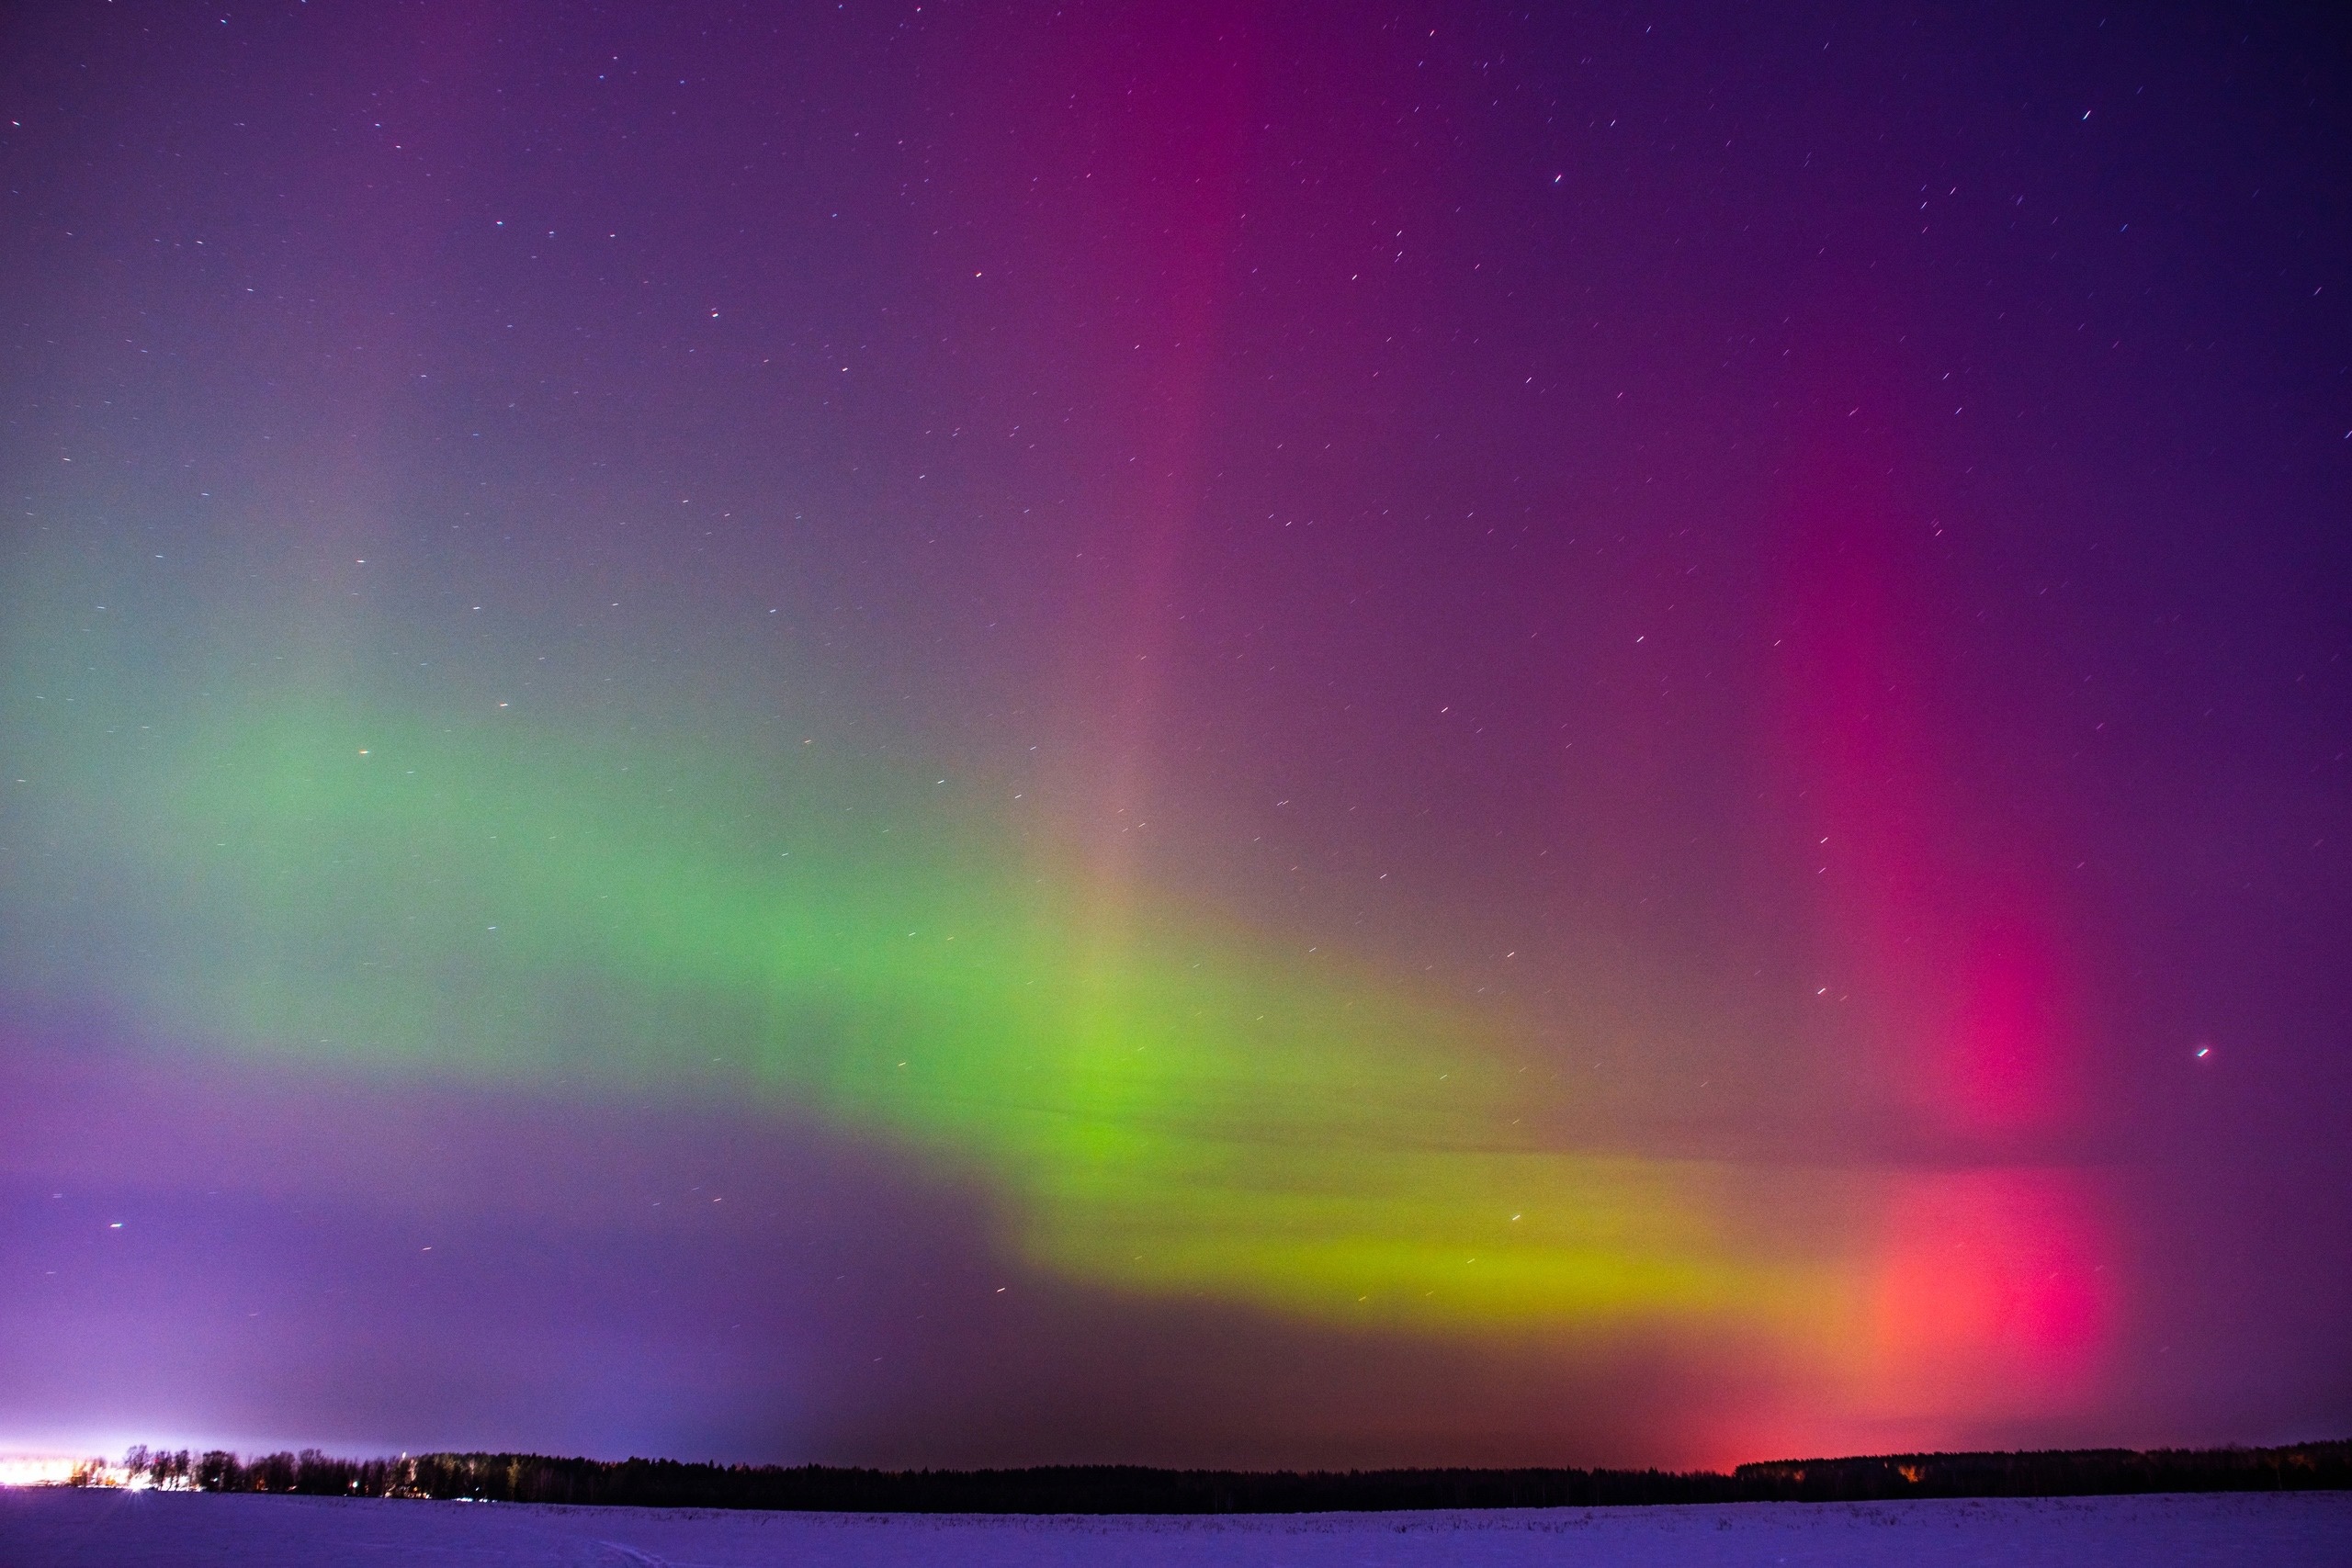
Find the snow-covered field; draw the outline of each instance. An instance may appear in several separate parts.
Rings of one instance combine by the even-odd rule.
[[[1541,1563],[1688,1568],[1722,1564],[2067,1565],[2071,1568],[2220,1563],[2285,1568],[2352,1563],[2352,1493],[2180,1495],[2133,1497],[1285,1516],[1078,1517],[745,1513],[54,1489],[0,1490],[0,1564],[7,1568],[335,1568],[346,1564],[517,1568],[524,1564],[954,1568],[968,1565],[1115,1565],[1119,1568],[1330,1568],[1449,1563],[1496,1568]]]

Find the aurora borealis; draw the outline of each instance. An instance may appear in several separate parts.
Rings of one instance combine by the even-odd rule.
[[[58,6],[1,21],[10,521],[0,559],[0,1449],[158,1442],[481,1447],[800,1462],[1706,1463],[1834,1450],[2288,1440],[2338,1434],[2352,1411],[2346,1104],[2352,448],[2345,38],[2227,13],[1598,8],[288,6],[200,15],[162,6]]]

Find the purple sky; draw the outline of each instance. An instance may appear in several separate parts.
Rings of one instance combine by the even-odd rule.
[[[0,1449],[277,1443],[895,1463],[1717,1463],[1832,1449],[2284,1441],[2352,1427],[2352,54],[2321,13],[2038,6],[254,6],[73,5],[0,17]]]

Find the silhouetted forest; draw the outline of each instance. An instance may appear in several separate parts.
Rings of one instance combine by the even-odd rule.
[[[1260,1472],[1114,1466],[1058,1466],[1005,1470],[898,1472],[820,1466],[727,1466],[642,1459],[611,1461],[522,1454],[450,1453],[349,1460],[310,1450],[243,1459],[225,1451],[130,1452],[124,1468],[158,1484],[204,1490],[669,1507],[965,1513],[1203,1514],[1608,1506],[1765,1501],[1846,1501],[1918,1497],[2081,1495],[2132,1493],[2352,1488],[2352,1441],[2261,1449],[2056,1451],[1900,1455],[1744,1464],[1733,1472],[1540,1469],[1419,1469],[1330,1472]],[[97,1480],[95,1465],[77,1476]]]

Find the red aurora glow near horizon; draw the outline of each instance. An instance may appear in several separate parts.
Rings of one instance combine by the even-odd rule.
[[[2352,358],[2344,36],[2319,21],[2071,12],[922,6],[613,12],[519,2],[463,10],[56,8],[0,22],[12,525],[0,540],[0,1452],[214,1443],[931,1464],[1702,1464],[1844,1450],[2281,1441],[2340,1434],[2352,1412],[2347,1139]]]

